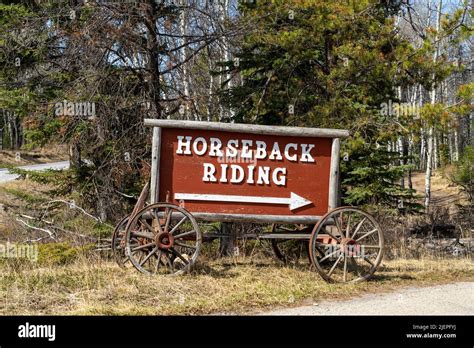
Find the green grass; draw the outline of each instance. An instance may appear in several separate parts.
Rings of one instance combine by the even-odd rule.
[[[29,204],[36,204],[44,202],[48,200],[44,197],[36,194],[32,194],[20,189],[4,187],[0,187],[0,190],[5,192],[15,197],[24,201]]]

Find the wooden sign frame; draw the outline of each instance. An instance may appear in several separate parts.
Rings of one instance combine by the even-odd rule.
[[[264,135],[285,136],[319,138],[332,138],[329,181],[328,211],[338,206],[339,178],[339,165],[340,139],[348,137],[350,133],[346,130],[318,128],[272,126],[209,122],[178,120],[170,120],[144,119],[145,126],[153,127],[150,196],[151,203],[156,203],[158,199],[160,183],[160,162],[162,135],[162,128],[215,131],[222,132],[244,133],[256,135]],[[212,221],[275,223],[302,223],[309,224],[316,223],[322,216],[304,215],[293,216],[248,214],[229,214],[205,213],[190,211],[196,219]]]

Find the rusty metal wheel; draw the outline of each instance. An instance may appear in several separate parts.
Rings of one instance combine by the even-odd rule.
[[[374,218],[368,213],[360,209],[351,207],[339,207],[325,214],[314,228],[310,241],[310,252],[312,261],[317,271],[326,281],[348,283],[369,279],[376,270],[382,259],[383,255],[384,241],[382,229]]]
[[[125,252],[133,266],[141,272],[147,274],[182,274],[190,270],[195,263],[200,251],[202,240],[202,235],[198,224],[192,215],[185,209],[169,203],[156,203],[142,209],[133,217],[126,230],[125,247]]]
[[[112,237],[111,246],[114,258],[117,264],[122,268],[126,268],[126,264],[130,265],[128,257],[125,254],[125,237],[126,227],[129,220],[130,215],[123,218],[116,226],[113,233]]]
[[[311,259],[309,256],[309,241],[307,240],[283,239],[271,239],[271,247],[276,257],[285,264],[293,264],[297,263],[302,259],[307,259],[311,265]],[[306,225],[297,224],[289,225],[272,224],[271,233],[296,233],[307,234],[311,233],[311,228]]]

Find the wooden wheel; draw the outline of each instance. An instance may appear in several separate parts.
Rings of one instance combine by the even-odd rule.
[[[190,270],[196,261],[201,247],[202,235],[199,226],[193,216],[185,209],[169,203],[156,203],[142,209],[133,217],[126,231],[125,252],[133,266],[141,272],[148,274],[182,274]]]
[[[300,259],[307,259],[311,264],[311,260],[309,256],[309,240],[281,239],[271,239],[271,247],[276,257],[285,264],[290,264],[299,262]],[[306,225],[301,225],[297,224],[291,225],[287,225],[273,224],[272,226],[271,233],[309,233],[310,231]]]
[[[326,281],[335,282],[357,282],[370,278],[382,260],[384,243],[383,232],[376,220],[368,213],[354,207],[339,207],[324,215],[314,228],[310,241],[310,252],[312,261],[318,272]]]
[[[117,224],[114,230],[112,238],[111,246],[114,258],[117,263],[121,268],[125,268],[127,264],[130,264],[128,258],[125,254],[125,237],[126,227],[130,216],[126,216]]]

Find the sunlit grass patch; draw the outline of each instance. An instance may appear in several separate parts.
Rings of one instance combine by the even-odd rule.
[[[32,264],[28,267],[11,268],[6,261],[0,264],[0,314],[57,314],[76,315],[80,314],[103,315],[191,315],[222,313],[250,314],[276,307],[293,306],[304,303],[343,299],[359,295],[391,290],[404,286],[415,286],[456,281],[474,280],[474,265],[470,259],[430,260],[398,260],[385,262],[372,281],[355,284],[328,284],[306,266],[285,267],[269,258],[225,258],[200,264],[192,274],[174,277],[164,276],[149,276],[138,273],[134,269],[122,270],[112,262],[81,257],[71,264],[49,267]]]

